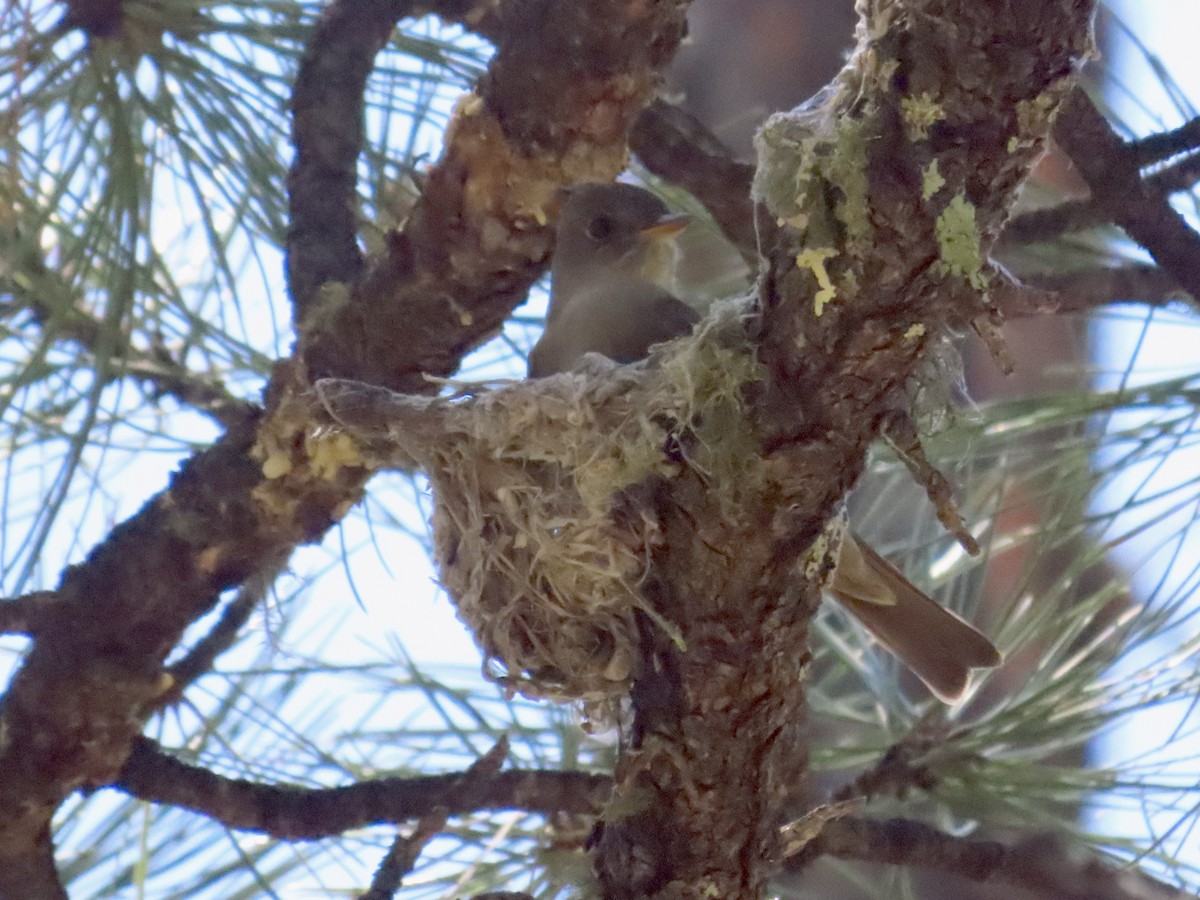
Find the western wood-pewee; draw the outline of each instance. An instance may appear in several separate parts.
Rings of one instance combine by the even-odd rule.
[[[559,217],[551,274],[551,294],[545,329],[529,356],[529,377],[540,377],[571,369],[585,353],[596,352],[622,364],[644,358],[652,345],[688,334],[700,315],[670,292],[675,260],[674,238],[688,222],[688,217],[672,214],[658,197],[634,185],[618,184],[585,184],[570,190]],[[924,594],[868,545],[846,534],[828,590],[885,646],[946,703],[963,695],[971,668],[996,666],[1002,659],[987,637]]]

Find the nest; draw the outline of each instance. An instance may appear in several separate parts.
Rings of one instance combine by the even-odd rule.
[[[677,477],[685,466],[720,466],[720,460],[753,460],[741,397],[743,385],[756,378],[757,366],[743,336],[737,308],[732,306],[707,320],[695,335],[662,347],[645,366],[617,366],[593,356],[581,370],[445,403],[446,415],[438,444],[415,453],[433,484],[435,553],[443,584],[485,654],[484,671],[490,678],[529,696],[599,701],[626,693],[637,657],[637,610],[667,628],[638,590],[662,536],[651,512],[629,514],[627,489],[652,476]],[[624,491],[623,515],[612,514]],[[737,479],[712,478],[715,483],[737,483]]]

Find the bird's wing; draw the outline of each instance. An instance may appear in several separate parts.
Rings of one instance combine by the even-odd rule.
[[[999,652],[983,634],[919,590],[891,564],[865,543],[846,535],[832,583],[828,589],[873,635],[911,670],[942,700],[952,703],[963,694],[971,668],[996,666],[1002,660]]]
[[[634,292],[625,292],[620,303],[609,304],[611,318],[604,343],[597,351],[618,362],[632,362],[646,357],[652,345],[689,334],[700,317],[698,312],[666,291],[654,285],[644,285]],[[627,310],[629,314],[622,314],[621,309]]]
[[[572,299],[570,304],[560,308],[531,353],[529,359],[529,377],[539,377],[571,369],[588,352],[599,353],[617,362],[626,363],[644,358],[652,345],[687,334],[701,317],[696,311],[656,284],[605,284]]]

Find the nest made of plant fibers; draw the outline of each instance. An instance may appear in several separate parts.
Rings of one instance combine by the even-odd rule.
[[[747,486],[747,464],[756,458],[743,402],[743,387],[758,378],[758,366],[743,334],[744,307],[732,304],[709,315],[692,336],[659,347],[646,363],[623,367],[592,355],[578,371],[480,393],[460,403],[451,433],[423,463],[433,487],[435,552],[442,582],[485,654],[484,671],[491,678],[525,695],[563,700],[606,700],[626,693],[637,656],[636,611],[641,610],[669,632],[672,626],[652,609],[639,589],[661,536],[656,518],[647,510],[630,516],[627,489],[650,477],[676,478],[689,466],[702,471],[715,490],[739,491]],[[614,517],[615,502],[624,491],[622,514]]]

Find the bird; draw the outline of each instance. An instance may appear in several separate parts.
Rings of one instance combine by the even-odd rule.
[[[570,189],[560,213],[551,265],[551,291],[544,332],[528,356],[529,376],[536,378],[570,369],[586,352],[596,352],[620,364],[644,358],[652,345],[689,333],[700,317],[697,311],[672,294],[668,287],[675,271],[675,238],[691,220],[687,215],[674,213],[655,195],[633,185],[588,183]]]
[[[653,345],[689,334],[700,317],[699,313],[672,293],[676,237],[689,222],[689,217],[672,212],[659,197],[635,185],[619,183],[587,183],[570,189],[559,215],[552,259],[550,299],[543,333],[528,356],[529,378],[538,378],[570,370],[589,352],[598,353],[620,364],[644,359]],[[845,531],[826,590],[943,702],[952,704],[964,696],[972,669],[995,667],[1003,658],[986,636],[920,590],[893,565],[851,531]]]

